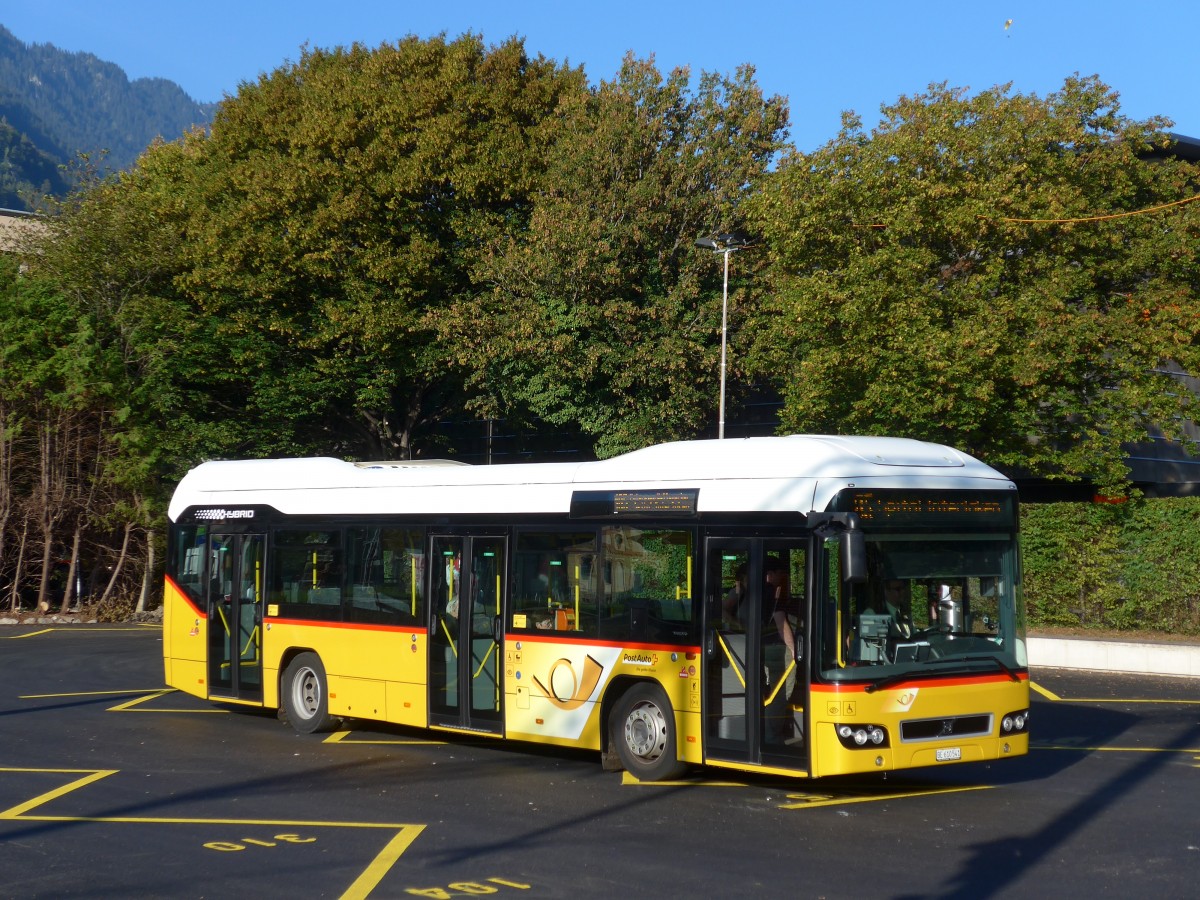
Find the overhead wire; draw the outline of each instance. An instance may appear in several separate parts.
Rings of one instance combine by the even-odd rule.
[[[1148,214],[1184,205],[1195,201],[1200,200],[1200,194],[1191,197],[1142,209],[1102,215],[1082,217],[1045,219],[988,216],[980,214],[976,218],[1017,224],[1073,224],[1103,221]]]
[[[1185,205],[1200,200],[1200,193],[1194,196],[1137,210],[1093,216],[1068,218],[1052,218],[1048,219],[992,216],[979,214],[975,217],[982,220],[1018,224],[1077,224],[1104,221],[1149,214]],[[889,226],[885,223],[850,223],[851,227],[858,228],[885,229]]]

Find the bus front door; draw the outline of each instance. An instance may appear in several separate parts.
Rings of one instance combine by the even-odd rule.
[[[264,538],[263,534],[229,534],[215,533],[210,538],[207,605],[208,615],[208,671],[210,695],[241,700],[261,700],[263,679],[262,646],[263,560]]]
[[[755,538],[710,538],[706,545],[707,565],[704,643],[705,662],[704,713],[705,760],[808,771],[808,760],[804,729],[804,698],[808,687],[804,659],[803,598],[805,545],[802,541],[780,541]]]
[[[502,729],[502,650],[500,643],[504,589],[506,542],[504,537],[467,535],[433,535],[431,539],[431,602],[429,606],[429,724],[499,734]]]

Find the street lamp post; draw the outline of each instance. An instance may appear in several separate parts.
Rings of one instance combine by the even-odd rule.
[[[735,234],[717,234],[710,237],[699,238],[695,242],[695,246],[723,254],[724,272],[722,304],[720,379],[719,416],[718,438],[724,440],[725,421],[726,369],[728,290],[730,256],[733,252],[748,247],[749,243],[744,236]]]

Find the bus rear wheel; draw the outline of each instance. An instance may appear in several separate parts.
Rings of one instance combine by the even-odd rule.
[[[282,700],[287,719],[296,731],[308,734],[331,730],[338,720],[328,712],[327,676],[322,662],[315,653],[305,652],[297,655],[285,668],[282,687]]]
[[[686,769],[686,764],[678,760],[674,712],[662,689],[656,685],[640,684],[631,688],[618,703],[611,721],[610,736],[625,769],[642,781],[658,781],[676,777]]]

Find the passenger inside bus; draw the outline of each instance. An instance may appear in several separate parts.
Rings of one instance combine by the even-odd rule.
[[[853,663],[880,663],[888,661],[886,651],[889,641],[909,640],[915,632],[911,613],[912,588],[909,582],[896,578],[887,578],[859,610],[852,629],[846,635],[846,648],[849,661]]]
[[[788,616],[791,600],[788,573],[782,559],[770,555],[765,562],[765,587],[763,601],[764,625],[764,635],[777,635],[787,650],[789,660],[796,658],[796,645],[795,634]]]
[[[768,556],[764,562],[764,586],[762,599],[763,655],[767,679],[764,724],[766,731],[765,738],[770,743],[780,743],[792,740],[795,734],[794,718],[790,708],[791,696],[795,686],[796,668],[796,637],[788,613],[791,603],[790,588],[787,568],[778,556]]]
[[[747,564],[740,564],[734,572],[734,583],[723,599],[722,606],[722,616],[725,627],[731,630],[744,630],[743,606],[747,598]]]
[[[884,582],[881,601],[879,605],[879,614],[888,616],[891,620],[890,624],[894,633],[898,636],[906,638],[911,636],[913,632],[913,624],[911,610],[911,590],[908,582],[898,579],[889,579]]]

